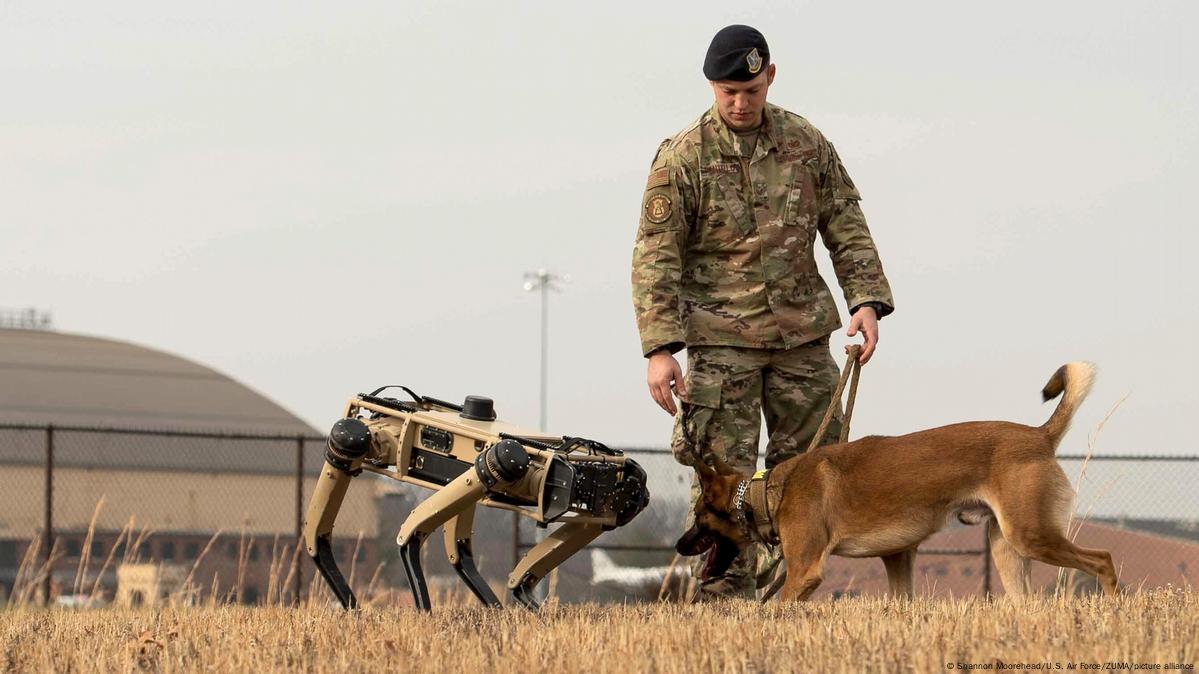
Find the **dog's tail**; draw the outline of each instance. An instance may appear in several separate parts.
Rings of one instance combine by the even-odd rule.
[[[1056,449],[1062,437],[1068,429],[1073,416],[1078,408],[1089,392],[1095,375],[1095,366],[1087,362],[1073,362],[1062,366],[1054,373],[1042,391],[1043,400],[1048,401],[1060,395],[1063,396],[1057,407],[1046,423],[1041,426],[1050,438],[1052,446]]]

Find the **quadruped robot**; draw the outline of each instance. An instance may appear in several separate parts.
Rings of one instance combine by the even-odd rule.
[[[461,580],[484,605],[502,604],[477,570],[472,554],[471,542],[475,508],[479,505],[510,510],[535,521],[538,526],[561,524],[522,558],[508,576],[507,587],[515,599],[532,610],[538,608],[532,589],[552,570],[604,532],[629,523],[649,502],[645,470],[618,451],[592,440],[530,432],[497,421],[492,399],[468,395],[462,405],[418,395],[404,386],[386,386],[351,399],[343,416],[330,431],[324,464],[307,511],[303,531],[307,552],[343,607],[354,609],[359,603],[336,564],[330,541],[334,522],[351,479],[364,470],[435,491],[411,511],[399,530],[400,557],[418,609],[432,609],[420,559],[421,544],[439,527],[444,527],[445,553]],[[379,395],[391,388],[401,389],[411,401]]]

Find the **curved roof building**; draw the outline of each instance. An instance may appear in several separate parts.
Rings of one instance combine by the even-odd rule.
[[[67,425],[288,435],[316,433],[313,428],[269,399],[221,373],[187,359],[145,347],[111,339],[36,330],[0,329],[0,423]]]
[[[259,393],[214,370],[177,356],[116,340],[43,331],[0,329],[0,463],[38,465],[45,463],[45,425],[55,426],[55,464],[85,468],[157,469],[214,473],[295,474],[296,437],[305,435],[305,473],[317,474],[323,461],[323,443],[317,440],[318,433],[309,425]],[[134,434],[112,430],[150,432]]]
[[[116,340],[38,330],[0,329],[0,514],[0,539],[31,538],[41,525],[45,466],[52,447],[54,528],[63,531],[86,530],[91,522],[101,529],[117,531],[132,517],[160,532],[244,531],[258,534],[294,531],[297,511],[297,457],[302,447],[304,479],[300,497],[308,497],[323,464],[324,441],[315,429],[264,396],[210,368],[178,356]],[[345,516],[337,522],[347,533],[374,532],[373,483],[366,481],[347,499]]]

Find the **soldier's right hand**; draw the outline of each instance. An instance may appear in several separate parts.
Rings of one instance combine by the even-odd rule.
[[[647,381],[652,398],[661,408],[673,417],[677,411],[674,399],[675,392],[685,396],[686,390],[680,365],[671,353],[666,350],[659,350],[650,355],[648,362],[648,368]]]

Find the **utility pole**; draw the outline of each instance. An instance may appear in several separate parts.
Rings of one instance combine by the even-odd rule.
[[[524,274],[525,281],[523,286],[525,291],[532,291],[536,290],[540,292],[541,311],[540,380],[540,408],[539,429],[544,433],[547,429],[547,388],[548,366],[548,290],[561,290],[555,284],[561,282],[569,282],[569,276],[559,276],[542,268],[534,272],[528,272]]]

